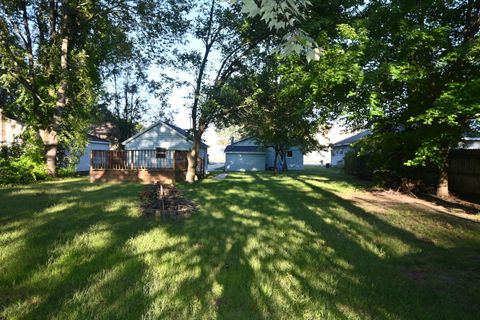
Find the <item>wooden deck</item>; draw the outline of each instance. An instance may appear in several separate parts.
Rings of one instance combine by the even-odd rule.
[[[145,183],[146,184],[159,182],[163,184],[173,184],[179,181],[184,181],[188,165],[187,156],[188,151],[169,150],[160,149],[154,150],[121,150],[117,151],[97,150],[93,150],[91,154],[90,169],[90,182],[112,182],[116,183],[129,182]],[[197,169],[197,175],[202,179],[205,171],[205,165],[203,160],[199,158]]]

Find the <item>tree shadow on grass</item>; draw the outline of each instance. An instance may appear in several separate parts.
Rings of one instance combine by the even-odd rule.
[[[185,187],[187,194],[202,205],[200,214],[186,223],[167,225],[166,230],[173,236],[183,236],[183,248],[196,248],[184,252],[184,261],[189,261],[188,268],[200,268],[198,276],[180,281],[178,289],[169,296],[172,301],[190,301],[196,295],[203,310],[194,315],[208,315],[214,312],[219,319],[236,318],[287,318],[300,315],[304,317],[367,318],[437,318],[460,315],[472,318],[472,310],[464,310],[449,300],[443,302],[442,294],[417,286],[402,274],[399,266],[410,263],[411,259],[422,252],[432,252],[437,256],[456,254],[458,249],[439,249],[433,244],[370,214],[334,194],[307,181],[303,176],[278,179],[261,174],[231,175],[225,181],[205,183],[194,187]],[[176,309],[172,309],[160,316],[170,316]]]
[[[466,268],[476,270],[480,267],[474,246],[469,249],[458,247],[442,248],[414,233],[369,213],[325,188],[321,183],[333,184],[333,180],[301,174],[278,177],[260,173],[247,175],[232,174],[224,181],[205,180],[199,184],[181,186],[187,195],[199,205],[199,211],[187,220],[166,221],[139,218],[129,214],[137,199],[134,193],[142,188],[129,185],[102,186],[101,191],[89,184],[78,183],[60,190],[63,200],[54,197],[55,205],[43,206],[34,213],[25,202],[32,198],[18,193],[8,209],[8,223],[0,222],[0,231],[7,230],[14,236],[16,223],[23,233],[13,243],[24,243],[11,257],[7,273],[0,275],[0,304],[7,307],[9,314],[24,318],[132,318],[191,319],[390,318],[476,318],[478,307],[465,308],[457,294],[461,288],[474,297],[479,292],[471,288],[480,283],[475,272],[469,273],[471,285],[463,278],[461,287],[452,290],[446,280],[437,285],[425,275],[439,273],[451,280]],[[18,208],[26,214],[15,218],[14,207]],[[29,225],[29,219],[39,221]]]
[[[106,185],[94,188],[88,183],[81,181],[74,181],[67,185],[60,184],[60,190],[46,184],[38,185],[31,188],[36,192],[14,192],[7,190],[1,190],[8,194],[8,206],[1,211],[7,218],[0,223],[0,230],[18,234],[5,242],[8,256],[2,255],[2,274],[0,278],[0,304],[6,317],[14,316],[28,319],[51,318],[124,318],[137,319],[141,317],[149,305],[148,295],[144,293],[144,284],[146,267],[143,260],[127,250],[127,243],[129,239],[156,227],[157,223],[129,215],[132,200],[137,201],[135,191],[139,190],[138,186],[128,185]]]

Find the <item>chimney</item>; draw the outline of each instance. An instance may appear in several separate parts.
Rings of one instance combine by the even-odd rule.
[[[230,137],[230,144],[233,145],[234,143],[234,137],[232,137],[234,136]]]

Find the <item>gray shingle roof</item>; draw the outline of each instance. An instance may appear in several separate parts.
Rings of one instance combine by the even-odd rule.
[[[110,141],[109,140],[100,138],[94,135],[88,134],[87,135],[89,141],[97,142],[101,142],[110,143]]]
[[[348,145],[349,145],[357,141],[370,134],[371,134],[370,130],[366,130],[364,131],[359,133],[353,136],[337,142],[333,144],[333,147]]]
[[[235,152],[254,153],[265,152],[264,148],[260,146],[243,146],[229,145],[225,148],[225,152]]]

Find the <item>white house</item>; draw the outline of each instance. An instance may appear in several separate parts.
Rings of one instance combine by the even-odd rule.
[[[79,161],[76,167],[76,172],[85,172],[89,171],[90,167],[90,156],[92,150],[110,150],[110,141],[96,137],[96,136],[88,134],[88,143],[83,153],[79,159]]]
[[[10,144],[14,142],[15,138],[21,134],[25,129],[25,124],[17,120],[11,119],[5,116],[0,108],[0,144],[4,143],[5,144]]]
[[[331,148],[331,166],[344,166],[344,158],[345,154],[351,150],[351,146],[353,143],[358,141],[371,133],[368,129],[364,131],[359,133],[355,135],[345,139],[339,141],[333,144]]]
[[[274,148],[261,146],[252,136],[232,143],[225,148],[225,171],[260,171],[273,169],[275,153]],[[287,152],[286,159],[288,170],[303,170],[303,153],[299,147],[292,147]],[[277,161],[277,166],[281,169],[281,160],[280,157]]]
[[[464,137],[457,147],[460,149],[480,149],[480,137]]]
[[[193,143],[187,131],[167,122],[159,121],[149,127],[126,140],[122,144],[126,150],[156,150],[156,154],[161,155],[162,152],[171,151],[175,151],[179,154],[183,154],[185,158],[187,153],[192,149]],[[199,153],[199,157],[203,163],[203,173],[205,173],[208,161],[208,145],[201,141]],[[155,158],[150,160],[155,161]]]

